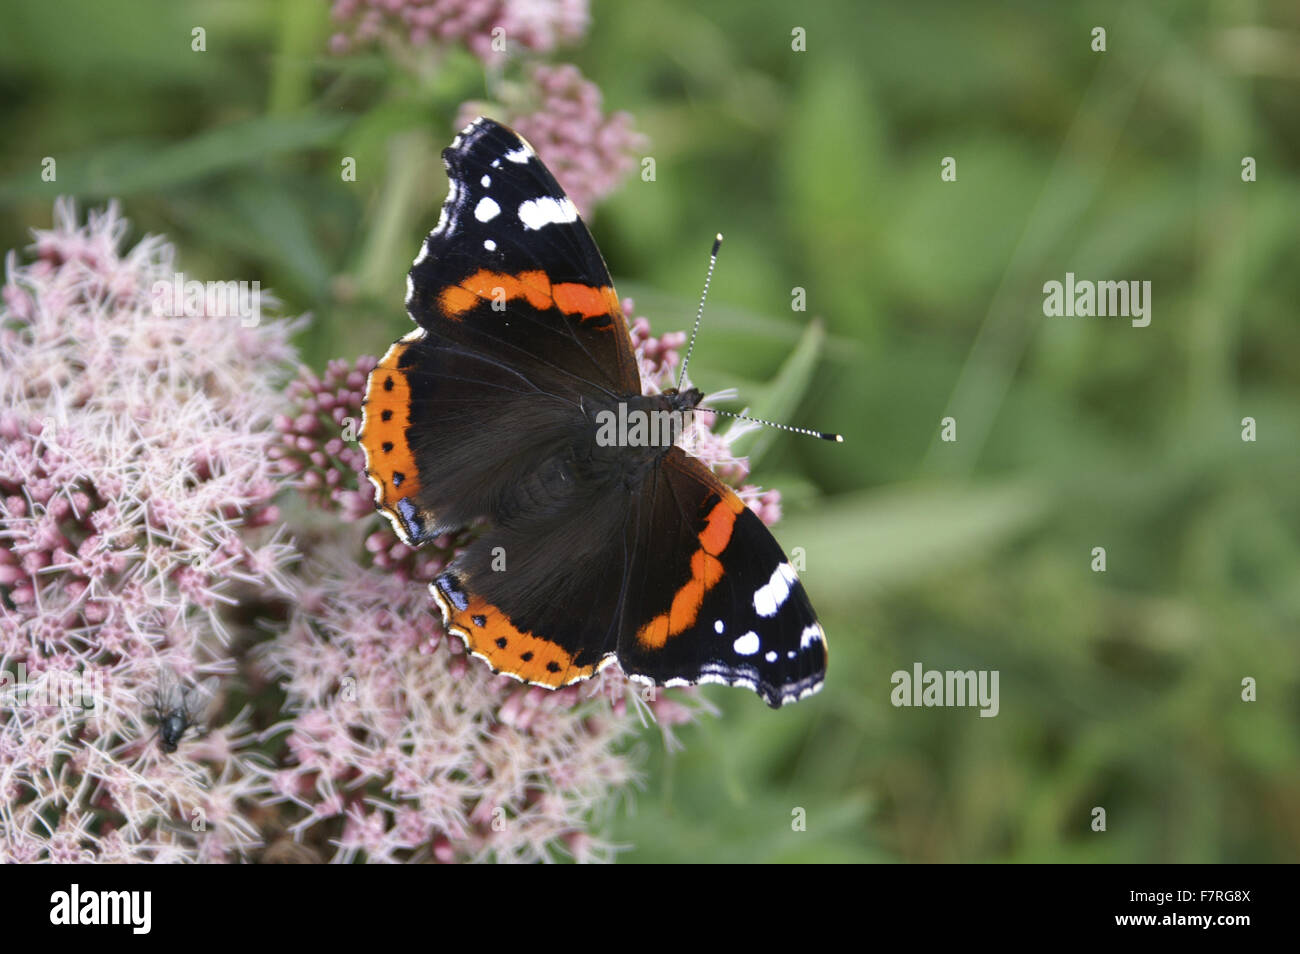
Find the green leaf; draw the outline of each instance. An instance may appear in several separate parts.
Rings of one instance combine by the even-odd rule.
[[[816,580],[818,591],[853,599],[861,594],[864,585],[892,585],[927,578],[944,566],[986,553],[993,546],[1038,522],[1048,510],[1049,498],[1044,490],[1029,480],[986,487],[935,486],[909,487],[827,500],[816,512],[788,517],[782,524],[781,537],[787,548],[802,547],[807,556],[809,578]]]
[[[306,213],[307,205],[291,192],[287,184],[259,177],[240,182],[232,191],[229,210],[235,224],[242,224],[245,244],[256,248],[260,255],[284,269],[298,291],[309,296],[321,296],[328,285],[332,272],[330,264],[318,243],[313,223]]]

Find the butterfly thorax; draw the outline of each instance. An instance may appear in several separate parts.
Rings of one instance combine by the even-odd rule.
[[[586,476],[618,481],[632,487],[643,477],[646,469],[652,466],[680,441],[683,435],[691,426],[691,415],[704,396],[697,388],[682,391],[675,389],[652,395],[632,395],[583,404],[588,424],[587,444],[575,455],[580,462],[590,465]]]

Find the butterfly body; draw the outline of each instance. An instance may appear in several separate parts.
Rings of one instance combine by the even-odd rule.
[[[617,659],[630,677],[660,685],[718,682],[751,687],[775,707],[820,689],[826,666],[825,638],[796,574],[768,530],[731,489],[677,444],[703,394],[696,388],[644,394],[631,341],[607,268],[577,211],[527,143],[506,127],[481,118],[465,129],[444,153],[451,188],[438,225],[427,238],[409,275],[407,309],[418,328],[392,346],[368,379],[361,438],[378,506],[404,541],[416,547],[438,535],[476,523],[484,530],[430,586],[447,628],[495,670],[550,689],[584,680]]]

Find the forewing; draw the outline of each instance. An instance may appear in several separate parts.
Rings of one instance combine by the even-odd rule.
[[[604,260],[573,204],[529,145],[509,128],[482,117],[466,127],[443,153],[450,189],[438,224],[426,239],[410,273],[406,308],[414,321],[429,332],[495,356],[516,367],[546,367],[561,383],[567,378],[578,392],[594,386],[615,394],[640,393],[639,377],[621,308]]]
[[[479,517],[494,517],[520,479],[545,468],[587,425],[583,400],[641,393],[628,330],[606,268],[584,223],[530,147],[508,128],[482,118],[466,128],[444,154],[451,187],[438,224],[426,240],[410,272],[407,308],[420,327],[393,345],[367,380],[360,440],[377,503],[404,541],[414,546]]]

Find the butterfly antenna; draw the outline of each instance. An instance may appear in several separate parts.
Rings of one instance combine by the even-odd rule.
[[[746,421],[790,432],[838,443],[842,443],[844,439],[842,435],[835,433],[828,433],[806,428],[797,427],[778,423],[712,408],[698,407],[696,411],[728,416],[739,420]]]
[[[703,312],[723,236],[721,233],[717,233],[711,251],[710,260],[693,330],[689,342],[687,354],[679,371],[677,386],[680,391],[702,320]]]
[[[719,232],[715,237],[710,256],[710,260],[693,330],[690,339],[687,353],[680,370],[677,385],[680,391],[702,320],[703,312],[723,237]],[[697,410],[716,414],[720,414],[741,420],[838,443],[844,442],[842,435],[822,432],[816,430],[791,426],[711,408],[701,408]]]

